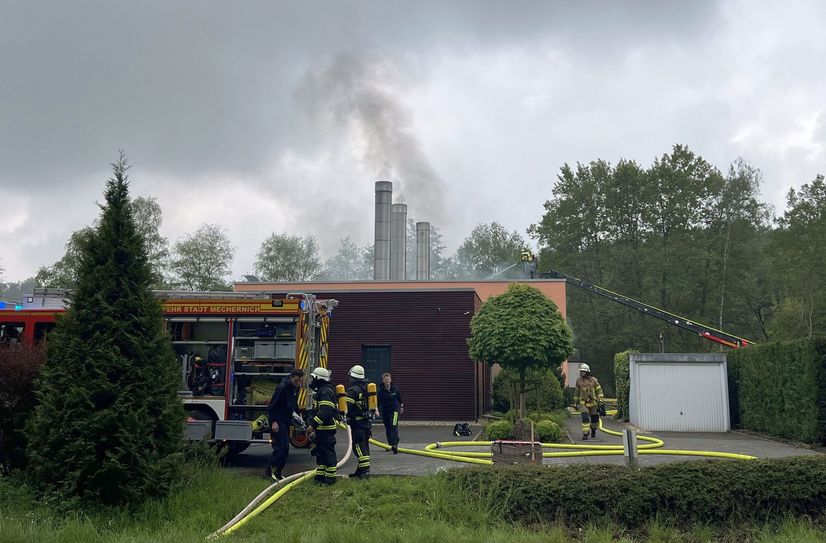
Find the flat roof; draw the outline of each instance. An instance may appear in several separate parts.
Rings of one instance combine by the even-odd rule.
[[[564,279],[537,279],[515,280],[498,279],[500,280],[458,280],[420,281],[416,280],[404,281],[317,281],[295,282],[270,282],[266,281],[236,282],[233,288],[235,292],[301,292],[322,293],[365,292],[431,292],[474,291],[482,303],[492,296],[499,295],[507,291],[508,285],[515,282],[534,286],[555,302],[562,315],[566,317],[566,283]]]

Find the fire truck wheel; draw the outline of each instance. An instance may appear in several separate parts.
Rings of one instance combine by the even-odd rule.
[[[244,451],[250,446],[250,442],[229,442],[228,447],[227,454],[231,456],[236,456]]]
[[[310,447],[310,441],[307,433],[298,431],[291,427],[291,430],[289,438],[290,444],[295,448],[306,448]]]

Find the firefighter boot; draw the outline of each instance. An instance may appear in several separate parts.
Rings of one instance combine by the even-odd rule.
[[[590,433],[591,431],[591,437],[594,438],[596,437],[597,428],[591,428]]]
[[[350,478],[367,479],[370,475],[370,468],[363,468],[359,467],[355,472],[349,475]]]
[[[584,440],[588,440],[589,435],[587,434],[589,433],[583,433],[583,435],[582,439]]]

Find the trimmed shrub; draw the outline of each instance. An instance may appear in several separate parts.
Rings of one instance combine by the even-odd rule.
[[[538,435],[540,440],[544,443],[553,443],[560,442],[562,437],[562,430],[553,420],[544,420],[536,424],[535,431]]]
[[[552,421],[554,419],[550,413],[536,411],[528,414],[528,418],[534,422],[534,423],[538,423],[543,421],[550,420]]]
[[[501,421],[496,421],[489,424],[486,429],[486,433],[487,439],[492,441],[495,440],[505,439],[509,438],[513,429],[513,423],[508,420],[499,420]]]
[[[727,354],[731,417],[732,423],[748,429],[808,443],[826,445],[826,338],[818,337],[791,341],[765,343],[733,351]]]
[[[717,460],[669,463],[635,470],[613,465],[577,465],[576,469],[564,466],[543,467],[505,466],[451,470],[441,476],[456,484],[457,492],[464,491],[476,496],[493,492],[509,498],[499,503],[506,521],[534,525],[561,521],[573,525],[613,522],[625,528],[636,529],[655,519],[671,521],[682,527],[704,524],[726,526],[740,522],[762,523],[771,520],[778,520],[789,514],[822,517],[826,508],[826,456],[809,456],[795,458],[745,461]]]
[[[616,387],[617,413],[615,418],[623,420],[627,422],[630,416],[629,402],[630,390],[630,354],[639,352],[635,350],[629,350],[616,354],[614,358],[614,371]]]
[[[44,362],[44,352],[40,346],[17,345],[12,348],[0,348],[0,437],[0,456],[5,466],[13,469],[23,467],[25,463],[26,436],[24,431],[26,423],[34,408],[34,380]]]

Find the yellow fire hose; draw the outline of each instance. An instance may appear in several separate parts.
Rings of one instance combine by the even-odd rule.
[[[316,470],[310,470],[289,477],[268,487],[226,525],[209,536],[210,539],[223,535],[229,535],[274,503],[295,486],[308,479],[314,474]],[[481,465],[493,465],[492,452],[478,452],[458,451],[454,452],[436,451],[434,449],[453,447],[490,447],[495,441],[453,441],[431,443],[422,450],[399,448],[397,452],[446,460]],[[541,443],[542,449],[565,449],[560,452],[542,452],[542,458],[586,457],[591,456],[620,456],[624,454],[623,445],[600,445]],[[648,442],[638,446],[638,454],[650,454],[709,457],[752,460],[757,457],[743,454],[709,451],[661,449],[666,444],[662,440],[654,437],[638,435],[637,440]],[[339,424],[339,428],[346,428],[348,435],[348,446],[346,455],[336,466],[341,467],[349,459],[352,448],[352,437],[349,427]],[[599,422],[599,431],[614,436],[621,437],[622,433],[604,428],[601,418]],[[370,443],[388,451],[392,446],[371,438]],[[281,487],[274,495],[253,509],[271,490],[280,486]],[[616,414],[612,409],[608,414]]]
[[[274,503],[295,486],[309,479],[314,475],[316,470],[312,469],[288,477],[269,486],[255,498],[229,522],[208,536],[207,539],[213,539],[231,534]],[[352,435],[349,427],[338,422],[338,427],[347,431],[348,443],[345,455],[336,465],[337,469],[342,467],[349,460],[352,450]],[[261,500],[274,489],[281,487],[274,495],[256,507]]]

